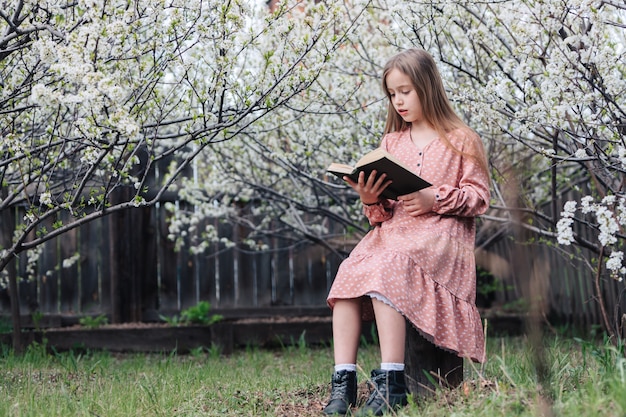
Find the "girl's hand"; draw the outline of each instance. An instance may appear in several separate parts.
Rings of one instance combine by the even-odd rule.
[[[428,188],[416,192],[398,197],[398,200],[403,202],[405,211],[410,215],[414,217],[431,212],[435,201],[435,190]]]
[[[343,178],[359,195],[362,202],[367,205],[374,204],[378,202],[380,198],[380,195],[391,182],[391,180],[386,180],[386,174],[383,174],[377,179],[377,173],[374,169],[366,179],[364,171],[359,173],[358,182],[354,182],[350,178],[346,177]]]

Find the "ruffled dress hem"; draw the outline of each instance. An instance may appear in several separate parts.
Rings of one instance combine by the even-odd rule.
[[[483,327],[479,312],[472,302],[458,298],[442,285],[426,275],[423,270],[400,254],[396,252],[396,264],[403,263],[411,270],[412,280],[399,288],[397,283],[393,285],[379,278],[385,276],[384,271],[366,270],[372,264],[366,261],[371,255],[349,257],[342,265],[341,269],[345,268],[351,271],[351,275],[360,274],[361,280],[351,280],[350,290],[340,286],[331,288],[327,301],[330,308],[334,308],[335,300],[362,298],[362,321],[371,321],[375,319],[370,294],[379,294],[389,304],[403,315],[423,337],[440,348],[476,362],[485,362]]]

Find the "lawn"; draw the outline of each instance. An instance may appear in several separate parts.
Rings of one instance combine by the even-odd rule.
[[[113,354],[105,352],[77,351],[50,354],[41,346],[31,346],[25,354],[17,357],[6,345],[0,349],[0,416],[87,416],[92,417],[165,416],[169,417],[200,416],[319,416],[329,391],[329,381],[332,370],[331,347],[312,347],[296,342],[280,349],[262,350],[251,346],[224,357],[217,349],[199,349],[187,355],[178,355],[174,352],[159,354]],[[414,402],[396,414],[401,416],[577,416],[626,417],[626,361],[622,352],[605,342],[596,343],[558,336],[544,338],[548,372],[547,386],[539,388],[533,365],[533,354],[525,338],[489,338],[488,343],[488,362],[483,365],[466,364],[464,385],[454,390],[442,389],[429,399]],[[378,365],[377,346],[365,345],[360,351],[359,364],[364,375]],[[363,376],[360,380],[360,397],[365,397],[366,389]]]

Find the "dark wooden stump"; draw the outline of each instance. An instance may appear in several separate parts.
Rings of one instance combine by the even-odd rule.
[[[439,387],[456,388],[463,382],[463,359],[454,354],[439,348],[426,339],[407,321],[405,351],[405,373],[407,385],[410,392],[416,400],[431,395]]]

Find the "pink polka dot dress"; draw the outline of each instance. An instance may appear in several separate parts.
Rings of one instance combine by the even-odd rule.
[[[358,298],[369,294],[390,304],[405,316],[421,334],[437,346],[478,362],[485,361],[484,337],[480,315],[475,304],[476,290],[475,247],[475,217],[485,212],[489,205],[489,177],[468,154],[482,154],[483,148],[479,137],[473,132],[460,129],[449,134],[448,139],[460,153],[451,149],[440,139],[436,139],[420,150],[410,139],[408,130],[388,134],[382,139],[381,146],[411,168],[419,175],[433,184],[436,192],[436,199],[432,212],[416,217],[406,214],[401,202],[386,199],[374,206],[364,206],[364,213],[373,227],[353,250],[348,258],[342,262],[326,300],[332,309],[337,299]],[[373,320],[371,297],[363,297],[363,319]]]

